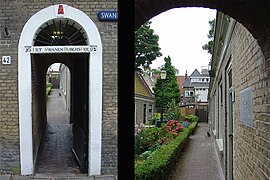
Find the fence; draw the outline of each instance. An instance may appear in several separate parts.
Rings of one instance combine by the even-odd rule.
[[[194,106],[189,106],[191,107],[186,106],[184,107],[180,107],[181,113],[183,116],[194,115],[198,116],[199,118],[199,122],[207,122],[208,116],[208,105],[201,105],[203,106],[198,106],[197,108]]]

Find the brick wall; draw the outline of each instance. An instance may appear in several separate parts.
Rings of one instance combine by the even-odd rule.
[[[270,138],[269,134],[270,130],[270,126],[269,122],[270,116],[270,110],[269,106],[270,102],[270,87],[270,79],[266,72],[265,59],[263,54],[257,43],[249,32],[242,26],[238,24],[238,33],[234,36],[239,42],[240,46],[235,46],[238,56],[236,57],[234,75],[238,79],[235,83],[236,96],[235,107],[235,132],[237,132],[235,147],[235,166],[239,171],[234,172],[236,179],[245,177],[245,179],[265,179],[270,178],[270,146]],[[253,101],[253,127],[249,127],[240,123],[240,103],[240,97],[239,99],[240,91],[247,87],[252,87]],[[240,162],[246,162],[244,163],[238,163]]]
[[[227,176],[227,146],[227,130],[228,122],[227,115],[228,111],[227,107],[228,103],[226,94],[227,92],[226,85],[226,69],[230,59],[232,62],[232,80],[235,93],[235,100],[233,104],[233,129],[234,133],[233,144],[233,173],[234,179],[245,179],[249,180],[258,179],[269,179],[270,172],[270,168],[269,146],[270,138],[269,134],[270,130],[270,123],[269,125],[270,113],[270,100],[270,79],[267,73],[267,65],[263,54],[257,42],[249,32],[239,23],[237,23],[233,32],[231,40],[229,44],[223,60],[214,80],[211,92],[211,104],[210,117],[212,121],[217,120],[217,102],[214,98],[214,91],[218,92],[218,88],[220,81],[223,85],[223,98],[224,102],[222,112],[223,116],[222,123],[223,121],[224,147],[224,156],[221,156],[223,165],[225,177]],[[253,115],[252,119],[253,123],[253,127],[250,127],[240,122],[240,106],[244,106],[240,104],[240,91],[248,87],[252,87]]]
[[[46,125],[46,68],[44,68],[44,60],[46,59],[41,59],[33,56],[31,63],[32,63],[32,113],[33,143],[33,151],[34,163],[37,159],[38,151],[41,144],[43,133],[45,129]]]
[[[0,14],[0,58],[4,55],[10,55],[12,60],[11,65],[3,65],[0,63],[0,138],[0,173],[18,173],[20,168],[19,134],[18,103],[18,58],[17,54],[18,50],[18,45],[20,34],[24,25],[30,17],[40,10],[51,5],[52,1],[39,0],[23,1],[11,1],[6,0],[1,1]],[[102,165],[101,174],[117,174],[117,89],[117,22],[102,22],[97,19],[97,12],[103,10],[117,10],[117,1],[102,0],[100,1],[86,1],[64,0],[55,0],[54,3],[63,3],[81,10],[88,15],[95,23],[101,35],[103,50],[103,90],[102,125],[103,130],[102,135]],[[10,37],[3,37],[3,27],[6,25],[10,33]]]
[[[19,146],[19,136],[18,109],[18,91],[17,68],[17,48],[15,44],[19,43],[18,42],[18,36],[15,31],[17,29],[14,23],[14,16],[10,16],[9,14],[14,13],[14,9],[9,8],[3,9],[4,6],[8,6],[8,2],[4,1],[1,6],[0,11],[0,27],[1,31],[0,36],[0,57],[7,55],[11,56],[11,65],[3,65],[1,61],[0,66],[0,172],[5,172],[16,171],[16,169],[19,169],[19,153],[20,155]],[[5,37],[3,33],[4,25],[8,26],[8,30],[10,31],[10,37]]]

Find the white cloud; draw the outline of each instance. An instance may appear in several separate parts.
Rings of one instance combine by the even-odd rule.
[[[196,68],[200,71],[202,66],[207,66],[210,60],[211,56],[207,51],[203,50],[202,46],[210,40],[206,37],[210,28],[208,21],[214,19],[216,16],[216,10],[209,9],[205,8],[175,8],[162,13],[155,17],[150,20],[152,22],[151,27],[159,37],[159,45],[163,54],[163,56],[155,60],[151,66],[153,68],[161,67],[164,63],[164,57],[170,56],[172,60],[172,65],[179,70],[179,74],[184,75],[187,69],[189,76]]]

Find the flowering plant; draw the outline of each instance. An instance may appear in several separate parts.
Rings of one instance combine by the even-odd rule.
[[[137,133],[140,133],[144,128],[145,130],[145,125],[142,123],[138,123],[140,124],[135,124],[135,136],[139,134]]]
[[[168,122],[163,124],[160,128],[156,127],[146,128],[142,123],[137,125],[136,123],[135,128],[135,154],[138,155],[144,152],[146,152],[140,157],[148,157],[154,150],[158,148],[162,145],[170,143],[173,140],[180,134],[180,132],[184,127],[176,120],[169,120]]]
[[[141,128],[140,130],[139,126],[136,134],[135,137],[135,154],[139,154],[147,150],[152,147],[153,148],[155,148],[158,140],[159,139],[163,136],[160,133],[160,128],[156,127],[145,128]]]
[[[177,137],[182,129],[185,128],[176,120],[169,120],[168,122],[161,127],[161,132],[164,132],[160,134],[164,134],[164,136],[158,140],[159,144],[167,144]]]

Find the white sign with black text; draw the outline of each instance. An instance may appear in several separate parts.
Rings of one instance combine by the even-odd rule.
[[[11,56],[2,56],[2,64],[11,64]]]
[[[97,46],[95,45],[91,45],[87,46],[25,46],[25,53],[32,53],[36,54],[49,53],[89,53],[97,51]]]

